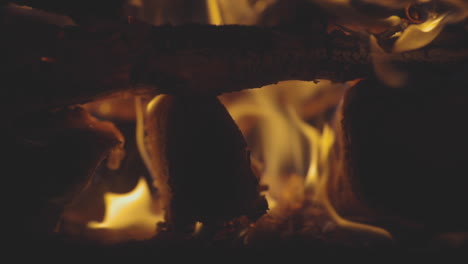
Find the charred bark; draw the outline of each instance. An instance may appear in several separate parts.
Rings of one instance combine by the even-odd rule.
[[[112,123],[99,121],[81,108],[75,107],[54,112],[40,113],[33,114],[21,120],[17,120],[3,127],[1,133],[6,140],[2,147],[5,154],[3,158],[2,175],[5,187],[4,194],[11,199],[8,203],[6,212],[9,220],[13,220],[10,226],[14,236],[23,234],[40,236],[52,232],[65,206],[74,200],[79,193],[89,186],[97,168],[106,158],[114,147],[123,146],[123,136]],[[8,236],[11,231],[7,231]]]
[[[311,80],[325,79],[343,81],[368,76],[372,71],[367,40],[337,32],[329,34],[319,29],[300,32],[286,27],[268,28],[249,26],[223,26],[195,25],[154,27],[140,23],[125,23],[107,21],[87,27],[60,27],[4,16],[0,28],[3,38],[0,48],[2,59],[0,63],[1,77],[4,87],[4,97],[9,98],[2,106],[2,114],[7,109],[16,108],[15,115],[43,109],[82,103],[125,90],[144,91],[188,95],[212,95],[263,86],[285,80]],[[392,60],[400,63],[402,67],[417,67],[424,68],[427,63],[449,65],[466,61],[468,51],[466,47],[467,38],[464,30],[456,32],[457,39],[442,45],[433,45],[421,50],[391,56]]]
[[[365,204],[373,208],[380,216],[380,222],[400,239],[416,238],[424,234],[429,237],[436,233],[445,232],[464,231],[468,229],[464,205],[467,199],[466,191],[468,187],[463,175],[467,172],[467,159],[466,155],[468,126],[463,120],[468,113],[466,106],[468,99],[466,75],[468,68],[462,65],[454,71],[442,73],[440,72],[422,73],[401,89],[391,89],[374,78],[363,81],[349,91],[345,98],[343,112],[343,125],[348,177],[355,193]]]
[[[122,16],[125,0],[105,0],[97,2],[88,0],[80,1],[68,1],[66,2],[58,0],[44,0],[40,1],[22,0],[7,0],[4,2],[10,2],[19,5],[23,5],[51,12],[68,15],[72,17],[76,20],[80,20],[81,21],[92,18],[108,18],[115,19]]]
[[[164,182],[169,187],[170,197],[168,208],[167,220],[170,230],[180,232],[191,232],[196,221],[202,222],[206,227],[211,228],[221,227],[230,221],[242,216],[247,216],[252,222],[264,214],[268,208],[265,198],[260,195],[259,181],[251,169],[249,151],[240,131],[222,104],[213,96],[203,97],[195,99],[184,96],[170,96],[166,95],[151,110],[149,120],[149,141],[153,149],[154,155],[160,159],[158,166],[163,168],[158,180]]]

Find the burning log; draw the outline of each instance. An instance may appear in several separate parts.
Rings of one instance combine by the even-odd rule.
[[[85,19],[102,17],[107,18],[112,18],[114,19],[122,16],[122,11],[125,0],[106,0],[98,2],[92,1],[67,1],[67,3],[57,0],[45,0],[41,1],[21,0],[8,0],[4,2],[11,2],[19,5],[23,5],[60,14],[65,14],[70,16],[77,20],[81,21]]]
[[[365,77],[372,73],[370,53],[367,40],[340,32],[328,34],[325,29],[316,28],[310,31],[298,32],[294,28],[276,27],[189,25],[155,27],[140,23],[123,23],[112,21],[103,21],[92,26],[62,28],[6,15],[0,27],[4,40],[0,45],[1,62],[0,67],[2,82],[11,84],[4,95],[10,99],[2,105],[5,110],[18,105],[16,115],[38,110],[86,102],[126,90],[141,91],[156,91],[164,93],[188,95],[213,95],[262,86],[284,80],[310,80],[327,79],[335,81],[342,81]],[[391,60],[398,62],[405,68],[424,68],[427,63],[448,65],[465,61],[468,56],[466,30],[453,32],[450,43],[435,44],[416,51],[392,55]]]
[[[112,123],[99,121],[80,107],[75,108],[32,115],[27,118],[7,123],[2,132],[7,140],[3,148],[8,155],[4,166],[6,192],[14,199],[10,202],[12,207],[8,212],[11,218],[15,220],[14,226],[19,224],[24,232],[51,232],[64,206],[72,202],[76,195],[89,185],[97,167],[115,149],[115,154],[122,150],[123,136]],[[115,168],[115,164],[119,162],[118,155],[114,155],[115,160],[108,158],[108,165]],[[15,228],[13,232],[19,232]]]
[[[167,95],[157,98],[158,102],[151,106],[149,111],[149,139],[154,155],[160,159],[158,163],[161,168],[159,180],[168,185],[169,190],[163,192],[169,192],[170,200],[168,207],[168,222],[170,230],[186,232],[191,232],[196,221],[202,222],[208,228],[214,228],[219,227],[238,217],[247,216],[252,222],[266,212],[268,206],[264,197],[259,195],[259,181],[254,174],[250,166],[250,158],[245,141],[240,131],[222,104],[213,96],[200,97],[174,96]]]
[[[338,33],[327,35],[323,29],[316,32],[289,32],[287,28],[263,28],[234,26],[222,27],[196,25],[151,28],[147,25],[110,22],[99,25],[61,29],[55,26],[33,25],[37,31],[32,33],[29,22],[14,24],[13,28],[3,27],[11,38],[4,47],[11,48],[12,54],[4,50],[7,60],[1,67],[4,80],[14,80],[11,91],[6,92],[13,100],[5,105],[5,109],[16,103],[20,109],[8,121],[24,113],[88,101],[121,91],[139,89],[154,92],[154,88],[140,87],[144,85],[157,86],[157,92],[177,94],[164,97],[160,105],[153,109],[149,136],[153,146],[162,144],[161,156],[166,167],[166,180],[171,196],[168,219],[170,230],[191,232],[195,221],[203,222],[207,227],[217,227],[241,215],[246,215],[254,220],[265,212],[267,205],[259,193],[257,180],[251,171],[244,141],[234,124],[214,95],[225,92],[263,85],[285,79],[313,80],[323,78],[341,81],[371,75],[368,45],[355,36]],[[441,202],[430,196],[431,191],[421,191],[421,198],[407,204],[405,199],[413,198],[407,191],[418,187],[422,177],[411,178],[406,188],[391,183],[392,173],[383,172],[383,180],[375,181],[370,176],[387,162],[380,163],[361,139],[369,137],[372,144],[379,145],[380,134],[368,127],[368,123],[385,126],[385,122],[374,122],[375,104],[366,100],[374,96],[371,89],[382,84],[369,81],[360,85],[369,87],[356,98],[350,93],[344,122],[349,132],[350,165],[355,169],[351,175],[355,190],[370,204],[381,213],[387,227],[396,230],[393,215],[420,226],[440,230],[451,224],[442,216],[431,218],[429,206],[425,205],[414,212],[409,210],[426,202],[435,203]],[[412,81],[424,79],[427,68],[439,75],[446,75],[453,69],[466,64],[466,35],[458,45],[435,44],[423,50],[393,56],[400,66],[412,73]],[[87,130],[67,139],[95,154],[80,165],[80,169],[96,166],[103,159],[106,148],[92,150],[84,136]],[[448,210],[444,208],[442,215],[461,217],[453,211],[462,203],[457,203]],[[378,97],[391,109],[400,107],[399,102]],[[395,199],[385,190],[390,186],[403,196]],[[424,186],[433,191],[436,184],[434,173],[429,175],[432,181]],[[302,223],[302,218],[297,217],[300,221],[285,220],[276,226],[283,226],[297,222]],[[81,159],[64,155],[69,161],[62,164],[67,166]],[[404,99],[408,94],[421,106],[415,92],[402,93]],[[369,169],[360,170],[369,160],[377,164]],[[391,110],[377,108],[382,115],[393,116]],[[28,197],[44,194],[32,187]],[[386,88],[377,90],[384,95],[397,93]],[[23,177],[33,170],[21,168],[19,176]],[[37,164],[48,167],[46,155]],[[36,39],[40,40],[37,49],[28,42]],[[454,197],[464,201],[462,196],[453,195],[444,201],[451,202]],[[451,108],[455,113],[464,109],[458,105]],[[14,32],[18,27],[24,26],[25,33]],[[90,175],[79,169],[75,176]],[[409,171],[416,175],[420,163]],[[424,96],[431,103],[438,96]],[[405,164],[409,156],[397,157]],[[403,172],[401,178],[409,178],[414,176]],[[404,146],[411,145],[400,134]],[[69,153],[69,146],[64,144],[64,153]],[[403,105],[413,112],[410,102]],[[463,219],[455,223],[463,228]],[[428,78],[425,83],[431,84],[434,78]],[[44,29],[49,34],[42,40]],[[21,158],[15,155],[16,165]],[[38,91],[30,91],[34,87],[39,87]],[[389,131],[376,129],[384,134]],[[411,125],[408,119],[402,122]],[[34,186],[41,180],[35,179]],[[418,87],[424,87],[419,80]],[[397,117],[404,116],[398,111]],[[381,191],[377,196],[374,190]]]
[[[468,126],[463,120],[467,113],[466,104],[468,100],[466,72],[466,64],[450,73],[420,76],[402,89],[391,89],[375,79],[365,80],[350,90],[345,98],[343,113],[343,124],[348,176],[355,192],[363,202],[380,215],[381,224],[388,229],[398,238],[403,240],[419,237],[423,234],[427,237],[441,232],[466,231],[468,221],[465,211],[467,197],[466,192],[468,187],[463,175],[466,171],[468,141],[466,137]]]

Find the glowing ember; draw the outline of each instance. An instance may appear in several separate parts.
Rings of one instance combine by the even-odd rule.
[[[203,224],[200,222],[196,222],[195,228],[193,234],[193,235],[197,236],[196,235],[200,234],[201,231],[203,227]]]
[[[94,229],[124,230],[134,234],[132,237],[135,239],[142,239],[149,238],[155,235],[156,229],[156,223],[163,220],[163,215],[154,213],[152,210],[153,204],[152,198],[148,187],[144,178],[141,178],[135,188],[131,192],[124,194],[106,193],[104,199],[105,199],[106,209],[104,220],[100,222],[93,221],[88,223],[88,227]]]
[[[56,62],[56,59],[51,57],[41,57],[41,61],[45,62],[52,63]]]

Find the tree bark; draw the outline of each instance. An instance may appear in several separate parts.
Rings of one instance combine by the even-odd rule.
[[[468,230],[468,220],[463,209],[467,198],[466,191],[468,187],[463,175],[467,172],[467,158],[465,154],[468,144],[468,125],[462,121],[467,114],[468,93],[466,89],[468,81],[456,77],[468,74],[468,68],[459,68],[459,73],[446,76],[439,76],[440,83],[433,79],[433,83],[430,87],[424,82],[400,89],[389,88],[374,78],[370,78],[349,89],[344,99],[343,116],[342,125],[347,177],[359,199],[379,214],[379,222],[397,236],[415,235],[406,231],[418,232],[416,236],[424,233],[429,235],[442,232],[456,232]]]
[[[4,16],[0,27],[3,37],[0,46],[0,77],[4,85],[4,97],[8,99],[2,105],[3,116],[9,117],[40,110],[85,102],[127,90],[189,95],[213,95],[263,86],[285,80],[299,80],[312,81],[320,79],[327,79],[339,82],[368,76],[372,71],[370,53],[367,40],[337,32],[329,34],[321,30],[298,32],[290,28],[264,28],[252,26],[223,26],[201,25],[167,26],[154,27],[146,24],[109,21],[90,27],[61,27]],[[468,38],[464,32],[457,32],[458,39],[448,44],[429,46],[421,50],[392,55],[392,60],[406,67],[424,68],[426,64],[448,66],[465,62],[468,57]],[[13,108],[15,113],[6,115],[5,111]]]
[[[239,129],[225,108],[215,96],[199,97],[195,100],[191,97],[162,95],[158,102],[149,107],[148,128],[148,141],[152,156],[158,159],[153,162],[161,171],[157,180],[164,186],[169,190],[162,190],[163,199],[168,199],[166,220],[170,231],[193,233],[192,229],[197,221],[201,222],[208,228],[220,228],[230,221],[245,215],[250,221],[254,222],[268,210],[268,205],[264,196],[260,194],[259,180],[251,169],[250,156],[246,143]]]

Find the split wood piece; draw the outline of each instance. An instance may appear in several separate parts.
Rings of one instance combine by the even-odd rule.
[[[252,222],[265,213],[268,207],[265,198],[259,194],[259,181],[252,171],[250,164],[250,155],[243,137],[240,131],[227,111],[215,96],[195,97],[162,95],[157,103],[149,108],[148,135],[153,155],[160,158],[158,167],[163,167],[159,180],[167,184],[169,188],[170,196],[167,218],[170,230],[186,232],[190,232],[196,221],[202,222],[206,227],[218,227],[242,216],[247,216]]]
[[[424,236],[429,237],[435,233],[461,231],[468,231],[468,219],[465,211],[468,186],[465,179],[468,161],[466,153],[468,146],[468,124],[463,121],[468,113],[466,105],[468,101],[467,81],[462,82],[468,71],[466,67],[444,78],[438,77],[439,81],[430,78],[432,85],[425,81],[421,81],[422,86],[417,85],[403,89],[391,89],[374,79],[365,80],[349,90],[345,97],[343,111],[343,125],[347,174],[356,196],[378,214],[382,225],[387,228],[398,238],[404,240]]]
[[[112,123],[99,121],[91,116],[82,108],[76,107],[71,109],[66,109],[56,112],[41,113],[29,116],[30,118],[7,124],[2,129],[2,134],[6,140],[3,149],[7,154],[4,158],[5,165],[2,172],[6,187],[5,191],[11,199],[9,203],[12,207],[8,213],[16,221],[15,225],[22,225],[20,229],[25,232],[44,233],[51,232],[64,206],[73,201],[77,194],[85,189],[90,183],[96,169],[114,149],[122,150],[124,138]],[[18,232],[18,228],[13,228],[14,232]]]
[[[3,85],[4,102],[0,111],[6,119],[34,111],[86,102],[123,91],[140,91],[187,95],[215,95],[250,88],[255,88],[285,80],[312,80],[325,79],[343,81],[368,76],[372,71],[368,41],[338,32],[330,34],[318,29],[298,32],[296,28],[264,28],[252,26],[226,26],[194,25],[153,27],[147,24],[104,21],[91,27],[59,27],[8,15],[2,17],[0,28],[3,40],[0,44],[0,75]],[[466,60],[468,54],[466,34],[464,30],[451,35],[459,36],[448,44],[428,46],[424,49],[392,56],[391,60],[399,62],[403,68],[423,68],[428,64],[442,64],[446,67]]]

